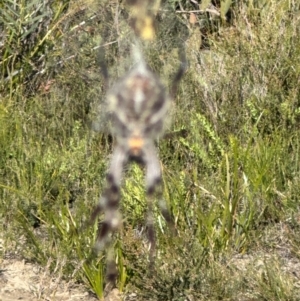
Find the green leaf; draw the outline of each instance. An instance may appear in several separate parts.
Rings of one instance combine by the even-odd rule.
[[[200,9],[202,10],[206,10],[209,6],[211,4],[211,0],[203,0],[200,5]]]
[[[226,15],[232,3],[232,0],[224,0],[226,1],[221,1],[221,4],[220,11],[222,19],[226,19]]]
[[[46,13],[40,16],[35,17],[32,21],[38,21],[38,22],[33,23],[31,27],[27,30],[25,31],[21,37],[21,39],[23,39],[34,31],[36,30],[36,29],[39,25],[39,20],[43,18],[43,17],[47,15]]]

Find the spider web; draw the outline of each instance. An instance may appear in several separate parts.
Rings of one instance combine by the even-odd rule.
[[[46,70],[48,78],[55,77],[57,82],[54,92],[62,99],[72,99],[74,103],[79,102],[84,105],[80,110],[89,116],[88,120],[92,120],[92,128],[97,131],[108,132],[105,104],[105,96],[107,89],[100,66],[105,61],[110,78],[110,85],[132,67],[134,62],[130,54],[131,45],[135,42],[136,36],[129,24],[132,17],[127,5],[115,1],[91,0],[89,1],[75,1],[71,3],[66,13],[57,26],[56,32],[59,37],[53,41],[54,46],[48,59]],[[149,42],[142,42],[142,50],[151,68],[160,75],[167,86],[171,76],[178,66],[179,60],[177,54],[177,48],[182,45],[187,36],[187,32],[179,17],[175,15],[174,11],[171,6],[165,5],[156,12],[154,25],[156,33],[155,39]],[[83,115],[78,112],[74,115]]]

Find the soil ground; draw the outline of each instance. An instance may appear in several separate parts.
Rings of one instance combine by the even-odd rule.
[[[79,300],[86,301],[94,301],[98,300],[81,285],[74,283],[65,281],[61,279],[53,279],[46,270],[38,266],[31,263],[27,263],[23,260],[15,259],[0,259],[0,301],[13,301],[20,300],[24,301],[49,300],[57,300],[62,301],[66,300],[75,301]]]

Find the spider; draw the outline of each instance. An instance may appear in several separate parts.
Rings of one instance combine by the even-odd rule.
[[[169,96],[159,78],[146,64],[138,48],[134,47],[134,52],[137,62],[135,66],[122,78],[114,85],[107,95],[107,106],[111,116],[112,126],[112,133],[116,138],[116,146],[113,152],[106,178],[107,182],[106,188],[92,214],[91,219],[93,223],[101,211],[104,211],[104,219],[98,231],[97,241],[95,247],[97,251],[103,250],[109,243],[111,238],[111,234],[120,227],[121,217],[118,210],[120,199],[120,190],[123,170],[126,164],[132,162],[136,162],[147,169],[145,179],[148,211],[146,216],[147,234],[150,245],[150,262],[152,262],[154,257],[156,240],[155,234],[153,214],[153,197],[156,195],[159,200],[158,204],[164,218],[171,228],[174,228],[173,220],[162,197],[162,176],[159,159],[156,152],[155,139],[162,135],[165,121],[171,102],[172,96],[174,96],[178,84],[185,71],[185,64],[182,63],[174,78],[171,91],[171,96]],[[103,72],[104,76],[107,77],[107,72],[104,67]],[[115,274],[111,271],[107,271],[107,274]]]

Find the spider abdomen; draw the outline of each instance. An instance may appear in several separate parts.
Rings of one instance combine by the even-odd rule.
[[[138,132],[140,136],[145,136],[149,138],[156,138],[162,131],[164,118],[169,108],[169,100],[164,87],[157,76],[153,73],[141,63],[136,66],[128,75],[121,79],[112,89],[108,96],[108,101],[109,109],[112,114],[113,130],[115,135],[121,137],[128,138]]]

